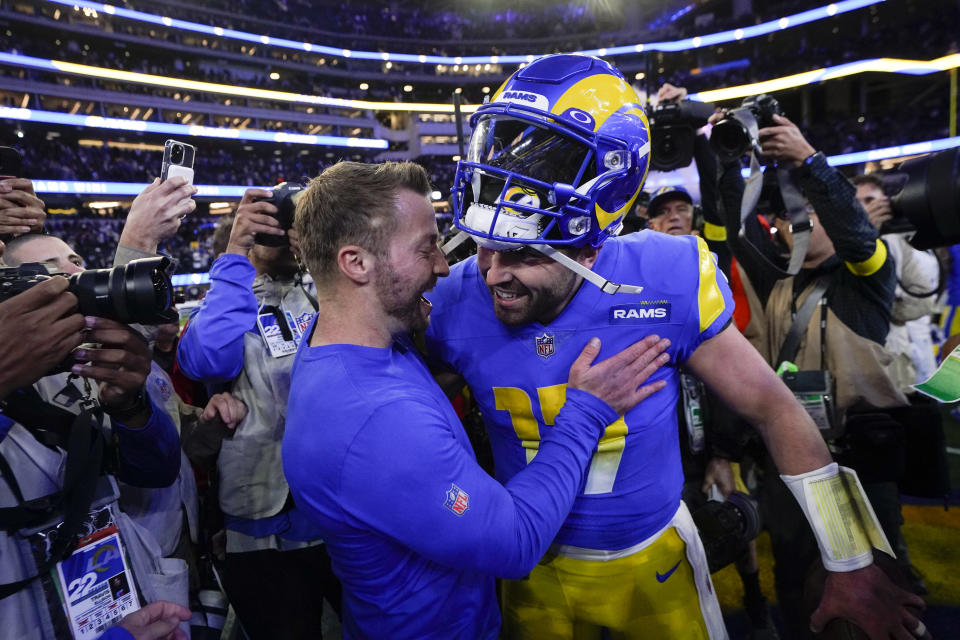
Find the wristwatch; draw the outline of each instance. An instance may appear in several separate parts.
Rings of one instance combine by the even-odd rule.
[[[122,423],[139,414],[150,406],[147,396],[143,387],[141,387],[132,403],[128,406],[116,409],[111,409],[104,407],[105,412],[115,421]]]

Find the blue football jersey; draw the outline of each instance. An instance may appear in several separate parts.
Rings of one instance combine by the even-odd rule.
[[[641,294],[607,294],[585,283],[560,315],[547,325],[533,323],[518,327],[506,326],[495,317],[490,293],[473,257],[456,265],[428,296],[434,306],[426,341],[432,357],[440,359],[464,376],[483,414],[489,432],[498,479],[505,483],[536,456],[542,432],[550,427],[563,404],[570,367],[591,337],[599,337],[603,345],[597,361],[608,358],[651,333],[670,339],[670,364],[659,369],[649,381],[664,379],[668,385],[609,426],[597,447],[582,491],[555,541],[562,544],[601,550],[620,550],[636,544],[663,528],[678,509],[683,481],[679,450],[676,405],[681,393],[678,368],[702,342],[718,334],[730,321],[734,307],[730,289],[703,240],[692,236],[675,237],[648,230],[607,241],[600,251],[593,270],[612,281],[643,286]]]

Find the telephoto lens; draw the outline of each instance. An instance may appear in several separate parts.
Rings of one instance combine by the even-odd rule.
[[[69,290],[78,297],[80,314],[113,319],[123,323],[160,324],[176,319],[177,315],[173,308],[173,288],[170,275],[173,269],[173,262],[168,257],[155,257],[136,260],[110,269],[95,269],[82,271],[69,277]]]

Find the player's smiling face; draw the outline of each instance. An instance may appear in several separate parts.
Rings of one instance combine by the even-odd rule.
[[[477,262],[491,295],[494,311],[499,320],[505,324],[515,326],[536,322],[547,324],[559,315],[577,291],[581,278],[559,263],[531,248],[524,248],[512,251],[495,251],[480,246],[478,250]],[[596,256],[596,251],[584,251],[577,260],[591,268]]]

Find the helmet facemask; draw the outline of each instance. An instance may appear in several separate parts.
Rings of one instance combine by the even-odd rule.
[[[598,247],[597,239],[616,234],[617,229],[609,229],[606,234],[600,234],[593,213],[598,197],[605,186],[626,174],[636,163],[622,141],[597,135],[587,129],[579,131],[519,105],[508,105],[502,112],[480,114],[473,119],[474,130],[466,158],[460,162],[453,191],[457,224],[482,245],[492,249],[517,248],[520,244],[543,243],[564,246],[581,246],[590,241]],[[597,177],[599,151],[604,154],[601,165],[603,172]]]

